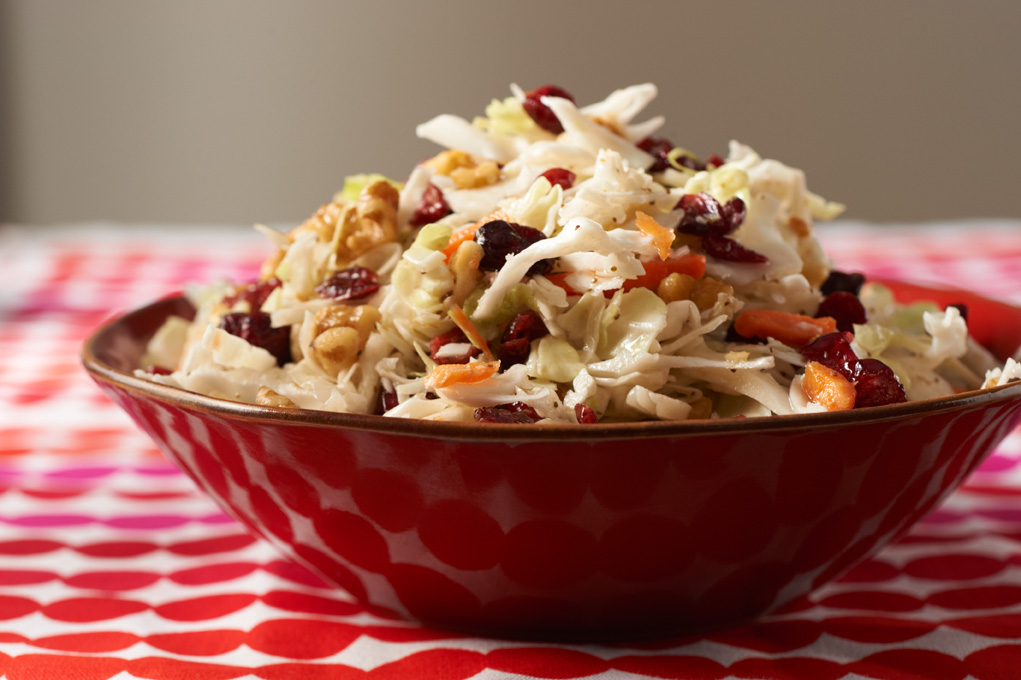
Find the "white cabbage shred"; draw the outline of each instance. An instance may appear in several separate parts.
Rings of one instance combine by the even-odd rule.
[[[790,328],[815,328],[820,336],[836,330],[816,318],[831,265],[813,234],[814,221],[835,218],[844,208],[809,191],[804,173],[733,141],[725,158],[702,162],[679,146],[664,154],[643,142],[663,126],[662,116],[638,120],[658,92],[651,83],[616,90],[604,100],[581,107],[565,96],[534,96],[513,85],[510,98],[495,99],[472,121],[444,113],[419,126],[416,133],[446,149],[413,169],[403,185],[375,175],[356,175],[317,214],[287,234],[257,225],[274,247],[256,285],[216,286],[192,295],[198,309],[194,322],[171,316],[152,338],[138,374],[155,381],[224,399],[280,406],[459,422],[494,419],[545,424],[646,419],[679,420],[814,413],[854,406],[828,397],[823,387],[858,396],[858,373],[832,377],[805,370],[811,359],[800,348],[814,338],[792,336]],[[1021,364],[1011,359],[1001,368],[970,337],[960,310],[923,303],[898,307],[887,289],[869,283],[860,294],[867,322],[854,325],[850,351],[859,369],[875,359],[891,370],[893,384],[909,401],[1021,380]],[[376,285],[345,297],[329,287],[354,275],[373,277]],[[697,196],[709,210],[708,216],[681,205],[683,196]],[[548,109],[546,123],[528,113],[535,102]],[[739,328],[752,328],[758,339],[735,336]],[[559,121],[563,131],[550,131],[549,117]],[[246,319],[248,331],[237,331],[237,319]]]

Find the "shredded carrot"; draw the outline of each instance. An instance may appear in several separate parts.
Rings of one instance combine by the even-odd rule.
[[[474,238],[475,233],[481,225],[475,224],[458,231],[452,234],[447,246],[443,250],[446,261],[449,261],[451,257],[456,251],[461,244]]]
[[[496,220],[509,220],[509,216],[503,210],[498,210],[483,218],[475,223],[452,234],[447,246],[443,250],[446,259],[449,263],[450,258],[460,245],[464,242],[473,239],[477,230],[483,225]]]
[[[802,387],[810,400],[823,406],[829,411],[849,410],[854,407],[856,396],[855,386],[846,378],[836,371],[818,362],[810,361],[806,366]]]
[[[703,254],[687,253],[677,257],[659,261],[655,260],[642,263],[647,273],[635,279],[625,281],[622,287],[625,291],[640,287],[656,290],[660,282],[672,273],[685,274],[695,279],[701,279],[705,274],[706,258]]]
[[[744,337],[772,338],[794,347],[801,347],[820,335],[836,332],[836,321],[831,317],[816,318],[775,310],[749,309],[741,312],[735,320],[734,327],[737,333]]]
[[[642,263],[647,273],[636,278],[624,281],[622,287],[624,291],[642,287],[651,289],[655,291],[662,280],[674,273],[685,274],[695,279],[701,279],[705,274],[706,259],[703,254],[688,253],[665,260],[654,260]],[[568,295],[581,295],[566,282],[566,278],[572,272],[561,272],[544,275],[550,282],[566,291]],[[606,297],[612,297],[616,290],[605,291]]]
[[[438,365],[425,377],[425,388],[430,389],[443,388],[458,384],[471,384],[483,381],[493,376],[498,372],[500,365],[499,360],[489,362],[473,362],[465,364],[444,364]]]
[[[472,343],[481,350],[487,361],[492,362],[494,357],[485,339],[460,306],[454,304],[448,311],[448,315]]]
[[[661,225],[652,217],[640,211],[636,212],[636,225],[641,232],[651,238],[659,253],[662,260],[667,260],[671,252],[671,248],[675,235],[673,231]]]

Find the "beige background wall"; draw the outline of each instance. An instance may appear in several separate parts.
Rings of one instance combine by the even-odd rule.
[[[377,170],[399,178],[435,149],[414,137],[414,125],[444,111],[471,117],[515,81],[528,88],[551,82],[564,86],[585,104],[620,86],[649,80],[658,83],[662,94],[649,113],[668,115],[667,137],[704,155],[724,151],[731,136],[747,142],[764,154],[807,169],[812,189],[851,206],[847,216],[880,221],[976,216],[1021,217],[1021,48],[1021,3],[1003,2],[593,2],[330,2],[71,0],[0,0],[0,219],[34,224],[99,219],[160,222],[296,222],[331,195],[347,173]]]

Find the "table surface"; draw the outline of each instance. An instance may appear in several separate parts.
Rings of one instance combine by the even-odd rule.
[[[1021,485],[1021,431],[1015,432],[967,483],[906,536],[798,606],[748,626],[704,636],[609,646],[520,643],[453,635],[373,614],[249,535],[205,497],[91,384],[78,363],[79,345],[90,330],[113,313],[149,302],[192,281],[251,279],[269,248],[247,229],[140,227],[89,224],[43,229],[0,226],[0,496],[0,674],[8,678],[295,679],[302,678],[613,678],[931,678],[988,680],[1021,676]],[[953,284],[1021,304],[1021,222],[978,221],[914,226],[843,223],[820,228],[820,236],[839,268],[916,281]]]

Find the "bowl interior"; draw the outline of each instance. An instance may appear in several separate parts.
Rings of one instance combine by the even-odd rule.
[[[149,340],[170,316],[178,316],[191,320],[196,312],[195,307],[185,298],[178,296],[165,298],[139,309],[133,311],[101,327],[91,339],[87,340],[84,357],[87,368],[93,359],[101,365],[122,373],[131,374],[135,369],[142,368],[140,362]]]
[[[1021,308],[1008,303],[992,299],[957,288],[926,285],[897,281],[882,282],[892,290],[897,300],[903,303],[910,303],[920,301],[932,301],[942,306],[962,303],[968,307],[968,325],[970,334],[975,340],[988,349],[1001,361],[1018,354],[1021,344]]]

